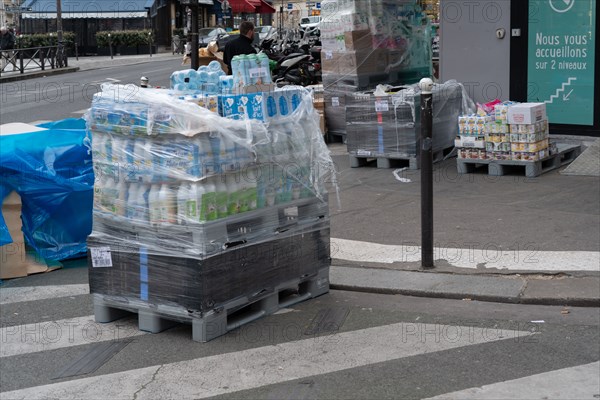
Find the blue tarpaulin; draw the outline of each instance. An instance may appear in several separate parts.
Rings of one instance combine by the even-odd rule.
[[[13,189],[21,196],[23,231],[27,244],[33,247],[44,259],[59,260],[75,257],[86,253],[86,239],[92,228],[93,187],[94,179],[92,159],[86,142],[86,128],[84,119],[69,119],[38,125],[49,130],[15,135],[0,136],[0,199],[4,199]],[[0,246],[12,242],[3,218],[0,218]]]

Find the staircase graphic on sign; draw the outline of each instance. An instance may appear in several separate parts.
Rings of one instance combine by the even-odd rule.
[[[574,77],[570,77],[567,82],[564,82],[561,86],[561,88],[557,89],[555,94],[550,96],[550,99],[545,101],[545,103],[552,104],[554,100],[559,98],[561,93],[564,93],[567,87],[571,85],[573,81],[577,80],[578,79]],[[571,90],[568,95],[564,96],[564,100],[568,100],[568,98],[573,90]]]

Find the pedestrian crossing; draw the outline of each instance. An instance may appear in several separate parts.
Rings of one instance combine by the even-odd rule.
[[[460,360],[471,348],[499,346],[516,351],[525,343],[536,343],[541,334],[517,325],[480,324],[429,320],[423,322],[420,317],[397,316],[378,309],[376,302],[369,308],[352,306],[352,298],[342,292],[334,292],[302,304],[259,321],[259,325],[286,327],[293,319],[295,329],[305,330],[318,310],[343,304],[351,310],[344,326],[327,333],[312,335],[291,335],[280,340],[264,340],[248,341],[241,346],[223,339],[205,343],[185,342],[187,349],[203,349],[204,355],[192,358],[185,352],[171,356],[171,360],[146,363],[141,368],[139,358],[143,359],[143,354],[136,354],[131,346],[122,348],[123,359],[130,359],[137,368],[115,367],[114,373],[109,367],[100,373],[65,378],[61,381],[48,381],[28,387],[26,383],[10,390],[0,387],[2,399],[196,399],[217,396],[247,398],[245,393],[271,386],[284,385],[293,381],[359,370],[367,372],[375,366],[428,356]],[[139,342],[138,349],[150,344],[150,340],[158,337],[165,347],[169,341],[181,340],[171,330],[152,335],[138,331],[134,317],[107,324],[96,324],[90,314],[79,317],[61,319],[33,324],[1,326],[0,368],[17,368],[18,364],[35,368],[31,361],[52,352],[88,349],[99,343],[132,338]],[[545,398],[590,398],[600,392],[600,386],[597,382],[599,363],[595,362],[466,389],[449,386],[444,394],[429,397],[436,400],[444,399]],[[0,287],[0,299],[3,308],[31,305],[31,312],[35,312],[35,303],[42,301],[52,302],[75,294],[91,301],[85,283],[60,286]],[[319,398],[318,393],[307,391],[300,398]],[[527,387],[539,388],[539,396]],[[365,315],[370,317],[369,323],[362,322]],[[285,398],[296,398],[293,392]],[[378,315],[386,315],[392,319],[383,318]],[[377,377],[372,384],[377,387]]]

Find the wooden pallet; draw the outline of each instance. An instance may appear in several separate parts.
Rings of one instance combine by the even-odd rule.
[[[366,166],[371,161],[376,160],[377,168],[385,169],[394,168],[402,168],[406,167],[412,170],[420,169],[420,157],[417,155],[395,154],[386,154],[359,152],[351,152],[349,156],[350,160],[350,167],[355,168]],[[447,155],[451,153],[454,148],[453,146],[433,152],[433,161],[434,163],[442,161]]]
[[[199,316],[190,314],[187,310],[167,305],[149,305],[138,300],[107,296],[97,294],[93,294],[95,320],[99,323],[107,323],[128,316],[132,313],[138,314],[138,325],[140,330],[152,333],[158,333],[181,323],[187,323],[192,325],[192,340],[202,342],[207,342],[264,316],[272,314],[282,309],[329,292],[329,266],[319,270],[316,275],[299,277],[282,283],[271,290],[263,290],[255,294],[242,296],[225,303]]]
[[[525,172],[525,176],[531,178],[539,176],[544,173],[556,169],[573,161],[578,157],[581,152],[581,145],[563,145],[559,144],[557,153],[538,161],[499,160],[463,159],[457,159],[457,171],[461,174],[474,173],[480,167],[487,167],[487,172],[489,176],[504,176],[511,172],[519,169]]]

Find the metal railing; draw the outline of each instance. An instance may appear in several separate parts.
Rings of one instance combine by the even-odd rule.
[[[29,71],[43,71],[47,69],[56,69],[68,67],[67,48],[63,45],[58,45],[54,46],[48,46],[7,50],[1,52],[0,76],[2,73],[19,72],[22,74]]]

